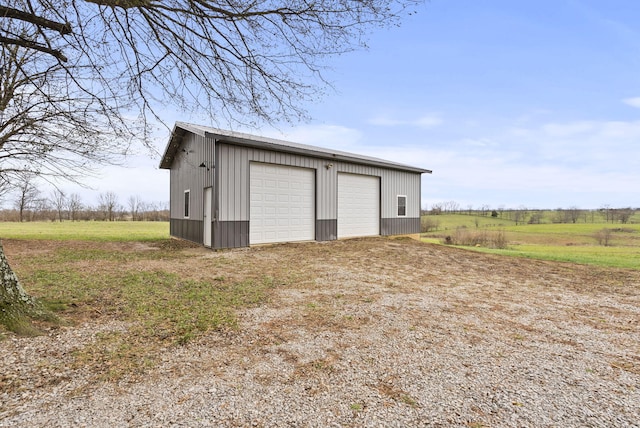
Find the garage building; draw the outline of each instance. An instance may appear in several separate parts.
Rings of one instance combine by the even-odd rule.
[[[212,248],[229,248],[268,243],[317,240],[324,241],[357,236],[392,235],[418,233],[420,229],[421,174],[432,171],[365,156],[185,123],[177,122],[174,127],[159,167],[170,170],[170,235],[196,242]]]

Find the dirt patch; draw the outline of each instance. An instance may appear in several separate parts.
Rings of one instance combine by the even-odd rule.
[[[76,355],[108,337],[125,333],[128,327],[107,314],[92,320],[76,319],[80,325],[63,327],[37,338],[10,338],[0,343],[0,426],[27,424],[34,426],[81,424],[97,426],[119,425],[260,426],[361,426],[430,424],[434,426],[633,426],[640,418],[640,272],[488,255],[401,239],[370,238],[321,243],[287,244],[217,252],[173,242],[154,247],[140,244],[4,241],[9,260],[20,268],[26,258],[71,249],[118,251],[125,257],[101,260],[95,274],[107,271],[161,271],[200,281],[239,280],[268,277],[274,282],[267,303],[241,311],[239,330],[212,332],[184,346],[157,346],[154,365],[142,366],[144,377],[97,382],[90,365],[78,367]],[[140,256],[145,251],[159,252],[167,257]],[[71,261],[88,270],[87,260]]]

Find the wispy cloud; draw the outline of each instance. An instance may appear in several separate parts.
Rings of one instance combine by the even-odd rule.
[[[630,98],[627,98],[623,100],[622,101],[626,104],[635,108],[640,108],[640,97],[634,97]]]
[[[432,128],[440,125],[444,122],[438,115],[425,115],[420,117],[411,119],[405,118],[401,119],[385,116],[377,116],[369,120],[368,123],[373,125],[380,126],[394,127],[397,126],[407,126],[423,128]]]
[[[347,150],[351,147],[357,146],[361,142],[363,135],[361,131],[356,129],[340,125],[326,124],[320,125],[312,125],[300,126],[290,129],[285,134],[271,135],[268,136],[283,139],[298,143],[330,148],[330,147]]]

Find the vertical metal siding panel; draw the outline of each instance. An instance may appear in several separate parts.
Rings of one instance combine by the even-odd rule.
[[[219,144],[217,150],[218,157],[216,161],[216,165],[218,181],[218,221],[225,221],[227,217],[225,200],[228,187],[228,179],[224,162],[226,158],[226,154],[227,146],[223,144]],[[221,239],[219,242],[216,238],[216,241],[222,244]]]
[[[385,218],[389,217],[390,211],[390,207],[393,203],[390,196],[393,191],[392,190],[394,178],[393,174],[390,174],[390,171],[386,170],[381,174],[381,218]]]
[[[223,203],[225,207],[225,221],[230,221],[234,220],[233,213],[231,206],[232,197],[234,182],[234,176],[233,172],[231,168],[231,159],[233,155],[233,147],[227,145],[225,148],[224,169],[225,167],[224,174],[226,178],[225,195]],[[225,230],[225,234],[223,237],[227,235]],[[222,241],[226,243],[226,240]]]
[[[195,170],[193,185],[191,189],[191,198],[193,206],[195,209],[195,216],[190,213],[190,219],[203,221],[203,213],[204,201],[203,190],[205,181],[205,177],[207,173],[206,168],[200,168],[199,165],[205,160],[204,157],[205,141],[204,137],[197,136],[196,141],[196,154],[192,163],[191,168]],[[197,233],[197,229],[194,235],[194,239]],[[200,235],[200,241],[202,241],[202,235]]]
[[[234,153],[233,166],[234,170],[235,184],[234,188],[235,188],[233,204],[234,214],[233,220],[242,220],[241,201],[244,195],[243,189],[244,177],[243,175],[244,171],[241,164],[242,149],[238,148],[235,148]]]
[[[220,179],[220,206],[219,208],[221,221],[247,221],[249,217],[249,160],[256,155],[251,148],[221,144],[218,162]],[[223,243],[230,241],[223,241]]]
[[[328,207],[330,203],[327,198],[326,186],[327,170],[317,165],[316,172],[316,219],[326,219]],[[324,236],[321,230],[322,235],[317,233],[317,236]]]
[[[229,246],[228,243],[228,229],[226,221],[221,228],[220,232],[221,236],[221,240],[222,246],[226,248]]]
[[[236,160],[238,153],[238,148],[232,145],[229,149],[229,156],[228,160],[229,164],[229,176],[231,181],[229,189],[229,220],[234,221],[238,220],[238,212],[239,210],[236,204],[238,197],[240,172],[237,167]]]
[[[338,207],[337,203],[338,193],[338,172],[335,166],[329,171],[332,171],[328,178],[328,185],[327,189],[328,193],[327,198],[330,202],[330,208],[331,210],[327,218],[332,219],[337,219],[337,211]]]
[[[231,205],[232,201],[232,197],[234,182],[234,176],[230,160],[233,155],[233,148],[230,146],[226,146],[225,155],[223,162],[224,166],[224,173],[227,182],[225,188],[225,194],[223,202],[225,209],[225,221],[229,221],[233,220],[233,211]]]
[[[234,146],[227,146],[227,155],[225,160],[226,172],[228,183],[226,190],[226,196],[225,201],[227,214],[226,221],[234,221],[235,219],[233,207],[233,197],[235,190],[235,171],[233,170],[233,166]]]
[[[242,153],[241,161],[242,177],[242,181],[241,186],[242,194],[240,210],[241,211],[240,220],[245,221],[249,221],[249,182],[250,178],[249,161],[249,150],[245,149]]]
[[[229,194],[231,190],[232,182],[232,175],[229,169],[229,161],[230,153],[229,146],[223,145],[221,149],[219,163],[221,167],[222,184],[221,193],[221,213],[222,211],[221,220],[228,221],[231,219],[230,215],[231,215],[229,207]],[[221,241],[224,246],[224,231],[221,229]]]
[[[227,205],[227,221],[236,221],[235,210],[235,205],[234,205],[236,189],[236,173],[234,165],[235,147],[230,145],[227,149],[227,158],[225,161],[227,168],[227,178],[228,182],[227,191],[227,197],[225,202]]]

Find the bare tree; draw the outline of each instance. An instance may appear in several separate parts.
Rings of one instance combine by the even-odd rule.
[[[140,197],[136,195],[136,196],[131,195],[128,199],[127,202],[130,214],[131,214],[132,221],[136,221],[140,220],[139,213],[143,207],[143,203]]]
[[[443,203],[434,203],[430,212],[433,215],[438,215],[442,213],[443,211]]]
[[[524,206],[522,205],[513,211],[513,220],[515,221],[516,225],[525,223],[529,214],[528,209]]]
[[[57,214],[58,221],[63,222],[63,214],[67,205],[67,199],[65,194],[60,189],[56,188],[53,191],[49,199]]]
[[[88,97],[64,67],[42,57],[42,53],[22,49],[17,46],[1,44],[0,52],[0,180],[12,182],[22,172],[43,176],[63,177],[77,182],[91,174],[96,164],[116,163],[122,153],[128,150],[132,136],[111,122],[108,109],[96,98]],[[14,30],[10,22],[5,31]],[[0,18],[0,25],[5,23],[6,19]]]
[[[138,130],[130,127],[140,119],[144,129],[149,131],[150,119],[157,118],[156,109],[169,103],[185,110],[223,115],[211,118],[235,124],[256,124],[262,121],[296,120],[306,116],[302,103],[319,95],[327,84],[324,77],[325,59],[366,46],[366,37],[372,28],[397,25],[399,21],[420,0],[327,0],[296,2],[277,0],[261,2],[246,0],[213,2],[196,0],[171,0],[160,2],[140,0],[71,0],[64,2],[49,0],[9,0],[0,9],[0,41],[8,59],[20,69],[18,81],[55,73],[71,86],[62,102],[71,100],[85,104],[94,115],[108,120],[107,125],[122,136],[135,129],[134,137],[139,138]],[[140,118],[127,119],[131,112],[140,112]],[[55,91],[41,90],[41,94],[54,95]]]
[[[35,175],[28,173],[21,173],[16,177],[17,181],[15,185],[16,193],[14,204],[15,207],[18,211],[20,223],[24,221],[25,214],[30,210],[34,208],[40,193],[35,183]]]
[[[528,222],[530,224],[541,224],[542,222],[543,217],[543,213],[540,211],[534,211],[531,215]]]
[[[455,212],[460,210],[460,204],[455,201],[447,201],[442,203],[444,211],[446,212],[455,213]]]
[[[571,206],[567,211],[566,209],[567,222],[576,223],[583,213],[582,210],[575,206]]]
[[[616,220],[619,221],[624,224],[628,223],[629,219],[633,216],[634,212],[633,208],[627,207],[629,208],[621,208],[613,210],[612,218],[612,222]]]
[[[611,213],[612,214],[611,206],[608,204],[603,204],[599,211],[603,212],[605,215],[605,222],[609,223],[610,219],[612,223],[613,221]]]
[[[73,221],[78,220],[78,215],[83,208],[83,204],[82,204],[80,196],[76,193],[72,193],[67,199],[67,209],[69,214],[69,218]]]
[[[599,245],[608,246],[610,246],[610,242],[612,233],[612,230],[608,228],[604,228],[594,233],[594,237],[598,242]]]
[[[110,221],[114,221],[118,205],[118,200],[117,195],[113,192],[108,192],[99,194],[99,210],[103,213],[104,219]]]
[[[133,142],[149,143],[155,120],[159,118],[158,110],[169,104],[186,111],[208,114],[212,122],[224,121],[231,125],[299,120],[306,117],[303,103],[318,96],[327,85],[324,75],[325,59],[363,47],[372,28],[397,25],[400,19],[418,0],[376,0],[260,1],[248,0],[226,1],[178,0],[157,1],[141,0],[6,0],[0,4],[0,181],[10,181],[22,171],[81,180],[99,164],[117,161],[130,150]]]

